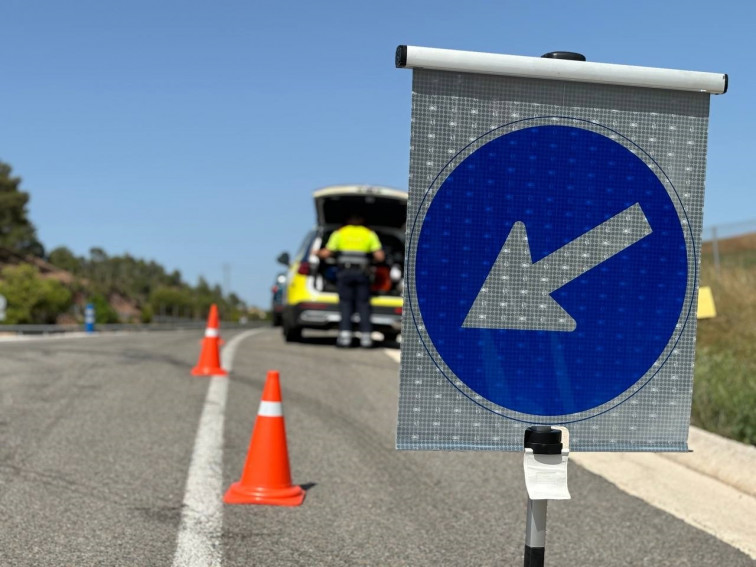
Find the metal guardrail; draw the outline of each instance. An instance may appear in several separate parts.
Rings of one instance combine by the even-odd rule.
[[[207,323],[203,321],[181,321],[146,324],[101,324],[95,325],[95,332],[109,332],[124,331],[143,332],[200,329],[204,329]],[[84,325],[27,324],[23,325],[0,325],[0,335],[7,334],[59,334],[77,332],[85,332]],[[243,323],[245,324],[221,321],[221,330],[256,328],[269,325],[269,321],[258,321]]]

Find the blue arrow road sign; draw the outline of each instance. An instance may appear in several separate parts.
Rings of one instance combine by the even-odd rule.
[[[687,292],[689,253],[680,218],[683,208],[672,185],[644,151],[615,132],[591,124],[591,129],[557,125],[524,127],[485,142],[455,167],[436,191],[424,217],[416,219],[409,233],[410,246],[416,241],[415,297],[408,296],[409,311],[419,314],[432,345],[425,345],[430,356],[439,359],[473,392],[506,410],[541,416],[563,416],[598,408],[654,376],[650,369],[663,366],[668,347],[681,335],[686,317],[681,315]]]

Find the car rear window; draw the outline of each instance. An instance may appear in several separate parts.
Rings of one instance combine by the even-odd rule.
[[[310,230],[307,234],[301,244],[294,257],[294,261],[300,261],[304,258],[305,254],[309,254],[316,232],[315,230]]]

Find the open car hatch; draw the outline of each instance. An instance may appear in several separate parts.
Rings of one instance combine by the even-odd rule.
[[[407,193],[399,190],[383,187],[364,185],[342,185],[323,188],[313,192],[318,225],[323,226],[343,225],[350,214],[360,214],[365,220],[365,224],[370,228],[381,227],[402,229],[406,222],[407,200]]]

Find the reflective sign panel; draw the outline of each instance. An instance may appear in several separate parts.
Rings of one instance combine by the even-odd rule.
[[[417,69],[413,71],[411,154],[400,397],[397,446],[402,449],[491,449],[521,451],[524,428],[534,424],[567,425],[572,451],[685,451],[690,414],[696,327],[696,308],[709,94]]]

